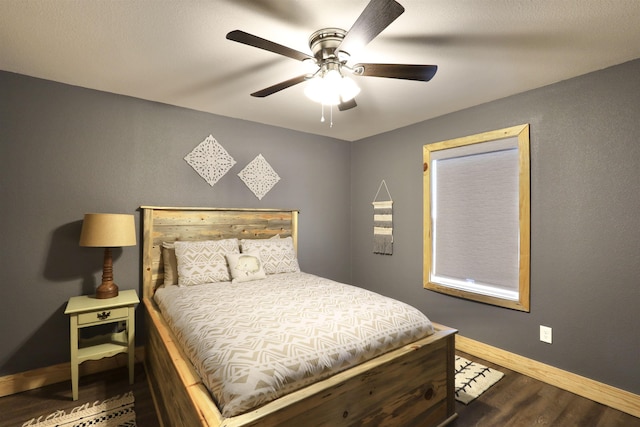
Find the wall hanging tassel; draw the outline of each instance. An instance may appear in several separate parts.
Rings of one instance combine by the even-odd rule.
[[[387,255],[392,255],[393,251],[393,214],[392,210],[393,202],[387,186],[385,180],[382,180],[375,197],[372,203],[374,208],[374,247],[373,252],[375,253]],[[389,199],[384,201],[377,201],[382,186],[384,186]]]

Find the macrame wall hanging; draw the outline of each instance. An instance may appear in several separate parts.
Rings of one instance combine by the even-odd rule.
[[[215,139],[211,134],[206,139],[199,144],[188,154],[183,158],[210,186],[214,186],[215,183],[231,169],[236,162],[229,154]]]
[[[393,235],[392,208],[393,202],[387,186],[385,180],[382,180],[372,203],[374,208],[374,247],[373,252],[379,254],[392,255],[393,251]],[[378,201],[379,193],[384,185],[389,200]]]

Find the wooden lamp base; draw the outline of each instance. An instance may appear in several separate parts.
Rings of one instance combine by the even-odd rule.
[[[112,298],[118,296],[119,291],[117,286],[114,282],[109,283],[103,282],[96,290],[96,299],[105,299]]]
[[[103,268],[102,282],[100,286],[96,289],[96,299],[105,299],[112,298],[118,296],[118,287],[113,281],[113,263],[111,249],[107,247],[105,250]]]

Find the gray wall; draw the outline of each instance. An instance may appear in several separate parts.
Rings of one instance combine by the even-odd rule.
[[[350,149],[346,142],[61,84],[0,71],[0,225],[4,242],[0,259],[0,344],[0,376],[63,362],[69,359],[69,320],[63,313],[68,297],[92,292],[100,282],[103,251],[93,248],[79,248],[78,241],[83,214],[89,212],[134,213],[139,228],[139,205],[300,208],[300,263],[303,270],[343,281],[350,280],[349,244],[350,191],[349,187]],[[238,163],[211,188],[182,158],[211,133]],[[281,177],[280,181],[260,202],[246,187],[236,174],[260,152]],[[115,251],[114,272],[116,282],[123,289],[140,288],[139,246]]]
[[[459,329],[461,335],[636,393],[640,393],[640,333],[640,189],[640,59],[628,63],[362,140],[352,144],[351,182],[352,186],[352,283],[411,303],[422,310],[433,320]],[[511,126],[530,122],[531,165],[531,313],[525,313],[455,298],[422,289],[422,148],[425,144]],[[392,256],[372,255],[372,201],[381,179],[386,180],[394,201],[394,252]],[[553,327],[553,345],[539,342],[539,324]]]
[[[0,221],[4,243],[0,260],[0,323],[0,376],[68,361],[68,319],[62,314],[68,297],[91,292],[100,280],[102,251],[77,246],[83,213],[93,211],[136,213],[139,205],[160,205],[300,208],[300,260],[303,270],[353,283],[412,303],[438,322],[458,328],[462,335],[640,394],[640,372],[636,367],[640,351],[640,313],[640,195],[640,142],[640,64],[639,60],[349,144],[341,141],[0,72]],[[531,313],[523,313],[441,295],[422,288],[422,148],[424,144],[524,123],[531,123],[532,215],[531,279]],[[238,164],[212,188],[185,163],[183,156],[211,133],[235,158]],[[386,179],[394,201],[394,255],[372,255],[372,202],[381,179]],[[237,177],[237,172],[261,152],[283,179],[259,202]],[[139,247],[116,251],[115,276],[122,289],[139,288]],[[538,342],[539,324],[553,327],[554,344]]]

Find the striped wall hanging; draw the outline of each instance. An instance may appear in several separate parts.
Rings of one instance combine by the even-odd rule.
[[[393,251],[393,214],[392,210],[393,202],[387,186],[385,180],[382,180],[372,203],[374,210],[374,247],[373,252],[379,254],[392,255]],[[389,200],[378,201],[379,193],[384,185]]]

